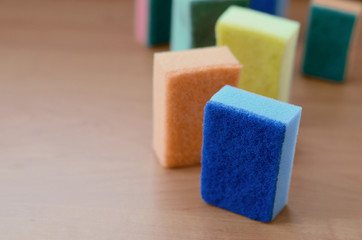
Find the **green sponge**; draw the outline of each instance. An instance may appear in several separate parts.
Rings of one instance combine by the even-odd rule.
[[[149,28],[150,26],[149,35],[149,45],[155,45],[163,43],[167,43],[169,42],[170,34],[171,12],[171,0],[154,0],[150,2],[150,21]]]
[[[171,9],[172,0],[136,0],[135,3],[136,10],[135,13],[135,27],[136,37],[139,42],[147,46],[152,46],[160,44],[168,43],[170,35]]]
[[[294,61],[295,51],[300,25],[298,22],[256,11],[246,8],[231,6],[219,18],[216,25],[216,31],[217,45],[221,46],[226,45],[243,66],[243,73],[240,77],[238,86],[243,89],[249,91],[265,96],[287,102],[289,98],[289,91],[291,83]]]
[[[302,69],[303,73],[307,75],[339,82],[343,82],[346,77],[349,54],[351,51],[351,43],[354,37],[354,33],[361,10],[361,5],[356,2],[342,1],[325,0],[321,1],[313,1],[310,7],[310,16],[304,61]]]
[[[249,6],[249,0],[173,0],[172,20],[171,41],[171,50],[185,50],[193,48],[210,46],[214,46],[216,42],[215,37],[215,25],[218,18],[230,5]]]

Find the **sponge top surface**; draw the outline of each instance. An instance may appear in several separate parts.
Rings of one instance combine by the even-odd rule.
[[[343,1],[339,0],[313,0],[312,3],[313,5],[317,5],[321,7],[335,9],[333,10],[346,12],[354,14],[360,14],[362,11],[362,4],[360,1],[356,1],[344,0]]]
[[[155,59],[162,67],[165,72],[181,70],[186,69],[191,69],[208,67],[218,65],[225,65],[240,66],[238,61],[227,47],[209,47],[207,48],[203,48],[184,51],[167,52],[157,53],[155,55]]]
[[[292,120],[295,115],[301,111],[301,107],[286,103],[275,100],[270,98],[259,95],[246,91],[229,86],[224,86],[221,90],[216,93],[209,101],[220,103],[232,107],[245,110],[258,115],[264,117],[286,124]]]
[[[299,23],[295,21],[272,15],[264,13],[250,9],[242,7],[234,6],[230,6],[221,16],[218,21],[220,23],[227,24],[237,28],[241,28],[253,31],[263,32],[263,33],[277,37],[285,40],[290,39],[293,35],[299,28]]]

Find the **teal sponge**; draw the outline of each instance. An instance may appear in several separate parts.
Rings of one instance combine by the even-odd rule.
[[[281,102],[226,85],[210,99],[205,108],[204,121],[202,156],[201,191],[202,198],[208,203],[262,222],[268,222],[275,218],[287,203],[290,179],[296,141],[301,113],[301,108],[296,106]]]
[[[306,43],[306,48],[302,70],[304,74],[337,82],[343,82],[346,77],[349,54],[351,47],[352,40],[358,16],[356,13],[346,11],[342,9],[327,5],[322,5],[313,3],[310,8],[310,15],[309,26]]]
[[[171,50],[185,50],[193,48],[201,47],[214,46],[216,42],[215,37],[215,25],[218,18],[229,6],[234,5],[247,7],[249,4],[249,0],[173,0],[172,20],[171,41]]]
[[[135,22],[135,27],[136,37],[139,42],[147,46],[152,46],[169,42],[170,34],[171,10],[171,6],[172,0],[135,0],[136,11]]]
[[[172,0],[152,0],[150,3],[150,16],[149,45],[155,45],[164,43],[168,43],[170,38],[171,13],[171,6]]]

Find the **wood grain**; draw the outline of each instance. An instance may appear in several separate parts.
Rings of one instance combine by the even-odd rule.
[[[168,48],[145,49],[135,42],[132,32],[133,1],[119,0],[89,1],[1,0],[0,6],[0,240],[24,239],[246,239],[362,239],[362,94],[361,43],[357,49],[357,59],[346,84],[337,84],[302,77],[299,73],[308,2],[292,0],[290,17],[303,23],[292,90],[292,103],[303,106],[301,126],[297,147],[288,206],[271,224],[263,224],[203,203],[199,193],[199,181],[200,167],[171,170],[163,169],[154,157],[151,144],[152,54]]]

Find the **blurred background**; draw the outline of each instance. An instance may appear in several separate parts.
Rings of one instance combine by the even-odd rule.
[[[253,239],[361,239],[362,213],[362,107],[362,48],[358,43],[356,64],[352,66],[346,84],[338,84],[304,77],[299,73],[308,14],[308,0],[291,0],[288,17],[301,23],[290,103],[303,106],[303,113],[297,147],[288,207],[277,218],[273,224],[261,224],[209,206],[202,201],[199,195],[199,181],[200,167],[171,170],[161,169],[152,152],[152,61],[154,52],[169,50],[167,45],[147,49],[135,41],[133,32],[134,1],[130,0],[0,0],[0,235],[1,239],[189,239],[238,239],[241,235]]]

